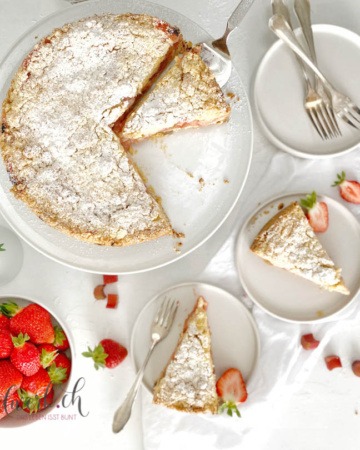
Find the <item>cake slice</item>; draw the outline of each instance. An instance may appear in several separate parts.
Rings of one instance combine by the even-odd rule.
[[[216,382],[211,351],[211,339],[207,316],[207,303],[203,297],[199,297],[193,310],[185,322],[183,331],[180,337],[174,354],[155,385],[153,401],[158,404],[181,411],[196,413],[217,413],[218,399],[216,391]]]
[[[282,210],[277,214],[264,226],[256,237],[251,246],[251,250],[256,254],[276,267],[282,268],[302,277],[329,291],[335,291],[345,295],[349,295],[349,290],[344,284],[341,274],[341,269],[336,267],[334,263],[320,243],[309,223],[302,209],[298,203],[294,202]]]
[[[228,119],[231,109],[225,100],[223,92],[217,83],[214,76],[208,67],[203,61],[195,48],[175,57],[175,62],[154,87],[139,103],[125,121],[121,134],[122,141],[135,142],[162,133],[166,133],[185,128],[192,128],[222,123]]]

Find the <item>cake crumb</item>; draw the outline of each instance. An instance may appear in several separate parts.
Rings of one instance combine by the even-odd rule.
[[[267,215],[271,212],[268,210],[264,210],[263,214],[266,215]]]
[[[278,206],[278,209],[279,211],[283,209],[284,207],[284,203],[280,203]]]
[[[191,172],[187,171],[186,173],[190,178],[194,178],[194,176]]]
[[[173,230],[173,237],[178,239],[185,238],[185,234],[181,232],[177,232],[176,230]]]
[[[199,190],[202,191],[203,187],[205,186],[205,182],[203,178],[201,176],[198,181],[199,181],[200,186]]]
[[[316,311],[316,316],[319,318],[321,318],[325,316],[324,312],[323,310],[320,310]]]
[[[229,184],[230,181],[226,178],[223,180],[224,184]]]
[[[226,94],[228,98],[232,99],[235,98],[235,94],[233,92],[229,92]]]
[[[174,249],[176,253],[180,253],[181,252],[181,248],[183,244],[181,241],[179,241],[175,243],[174,248]]]

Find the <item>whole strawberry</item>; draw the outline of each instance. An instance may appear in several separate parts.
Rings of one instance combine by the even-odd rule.
[[[33,413],[38,412],[46,408],[52,404],[53,403],[54,395],[54,391],[52,388],[50,391],[45,394],[45,396],[39,399],[38,403],[34,402],[33,403],[33,410],[23,404],[20,399],[20,404],[22,408],[25,412],[30,414]]]
[[[21,386],[18,392],[20,398],[24,408],[28,408],[31,413],[39,411],[39,405],[40,399],[49,393],[53,387],[49,376],[46,370],[41,368],[33,375],[28,377],[24,376]]]
[[[6,394],[10,396],[16,392],[20,387],[22,383],[23,379],[23,375],[15,368],[9,360],[0,360],[0,398],[4,398]]]
[[[15,314],[10,320],[10,329],[13,335],[17,335],[21,333],[26,334],[30,337],[31,342],[35,344],[48,343],[53,343],[55,336],[54,330],[49,312],[39,305],[35,304],[30,304]]]
[[[128,353],[125,347],[115,341],[111,339],[103,339],[92,351],[89,346],[87,352],[82,353],[83,356],[93,358],[95,364],[94,364],[96,371],[100,367],[114,368],[118,365],[124,360]]]
[[[29,340],[29,336],[27,334],[23,335],[21,332],[17,337],[12,337],[12,341],[14,345],[14,348],[11,354],[10,359],[12,363],[23,375],[30,376],[35,374],[39,369],[41,365],[40,362],[40,353],[38,349],[34,344],[27,342]]]
[[[4,417],[5,417],[9,414],[15,410],[16,410],[20,403],[19,398],[17,392],[16,392],[11,395],[12,396],[7,396],[5,400],[5,398],[0,398],[0,420]]]
[[[10,322],[9,318],[4,315],[1,312],[0,314],[0,330],[9,330],[10,328]]]
[[[11,337],[10,331],[3,329],[2,331],[0,328],[0,359],[9,358],[13,349],[13,343]]]
[[[53,344],[58,350],[63,351],[67,350],[69,347],[69,342],[65,333],[59,326],[55,325],[54,328],[55,334],[55,338]]]
[[[41,366],[45,369],[51,365],[58,354],[58,349],[52,344],[41,344],[37,346],[37,347],[40,353],[40,360]]]
[[[69,358],[63,353],[59,353],[55,358],[53,362],[48,369],[48,373],[52,382],[55,386],[57,384],[61,384],[65,383],[68,379],[70,375],[71,369],[71,362]]]

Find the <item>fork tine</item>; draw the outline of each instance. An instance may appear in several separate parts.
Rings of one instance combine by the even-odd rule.
[[[356,115],[354,114],[356,114],[355,110],[351,109],[348,111],[348,115],[349,113],[356,121],[360,123],[360,119],[356,117]]]
[[[166,304],[168,301],[168,297],[165,296],[163,301],[157,311],[154,320],[155,323],[159,323],[159,322],[163,316],[165,308],[166,308]]]
[[[178,306],[178,302],[173,300],[170,305],[170,307],[165,319],[164,324],[165,327],[169,327],[172,325]]]
[[[327,113],[331,115],[332,119],[333,122],[335,126],[337,131],[337,135],[340,136],[342,135],[337,119],[334,112],[333,108],[326,106]]]
[[[323,113],[325,117],[327,122],[331,128],[333,136],[334,137],[338,136],[340,133],[336,121],[329,111],[329,106],[324,103],[323,102],[322,110],[323,108]]]
[[[360,108],[358,107],[356,106],[358,105],[352,104],[352,108],[354,109],[356,113],[360,115]]]
[[[328,138],[330,138],[334,137],[333,131],[332,130],[329,124],[326,119],[323,108],[323,103],[320,104],[316,106],[316,111],[319,121],[322,125]]]
[[[316,117],[316,121],[314,117],[313,118],[313,113],[312,108],[306,108],[306,111],[314,127],[320,136],[323,140],[325,139],[325,135],[323,134],[322,130],[318,124],[318,121]]]
[[[359,128],[347,117],[345,113],[342,113],[340,116],[344,121],[353,127],[357,129]]]

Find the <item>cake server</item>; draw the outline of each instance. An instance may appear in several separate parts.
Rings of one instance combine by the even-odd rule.
[[[217,40],[200,43],[201,47],[201,57],[209,67],[213,73],[220,87],[222,87],[226,84],[230,77],[232,66],[230,53],[227,44],[229,35],[237,28],[253,4],[254,0],[241,0],[239,4],[233,12],[228,20],[225,32],[223,36]]]
[[[165,297],[156,314],[151,327],[151,344],[147,355],[141,367],[138,372],[135,380],[127,396],[121,406],[116,411],[114,415],[113,424],[112,428],[114,433],[118,433],[124,428],[130,417],[133,405],[145,371],[145,369],[156,345],[167,336],[173,324],[178,306],[178,302],[175,300],[169,299]]]

